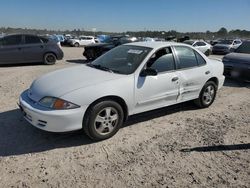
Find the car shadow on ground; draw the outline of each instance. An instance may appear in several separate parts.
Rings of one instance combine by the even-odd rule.
[[[0,156],[6,156],[19,155],[31,153],[36,153],[55,149],[59,148],[63,148],[94,144],[95,142],[91,140],[84,134],[82,130],[69,133],[52,133],[43,131],[36,128],[31,125],[23,119],[22,114],[19,109],[12,110],[0,113]],[[197,108],[189,102],[181,104],[155,110],[148,112],[142,113],[137,115],[131,116],[125,124],[124,127],[130,126],[138,123],[148,121],[148,120],[163,116],[180,111],[194,110]]]
[[[199,152],[210,152],[223,151],[227,151],[242,150],[246,150],[250,149],[250,143],[246,143],[248,144],[241,144],[229,145],[225,145],[209,146],[198,147],[190,148],[186,148],[179,150],[182,152],[194,152],[192,151]]]
[[[250,90],[250,82],[247,82],[243,81],[230,78],[226,78],[223,86],[230,87],[235,87],[242,88],[242,87],[249,88]]]
[[[19,67],[32,66],[45,65],[43,62],[36,62],[32,63],[26,63],[12,64],[0,64],[0,68],[3,67],[3,68],[6,67]]]
[[[72,59],[68,60],[65,60],[69,63],[82,64],[90,63],[92,61],[88,61],[83,59]]]

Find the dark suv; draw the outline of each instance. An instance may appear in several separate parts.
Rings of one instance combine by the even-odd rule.
[[[43,62],[46,64],[55,64],[56,60],[60,60],[62,59],[64,55],[59,44],[50,39],[44,37],[40,37],[35,35],[20,34],[17,34],[13,35],[8,35],[1,38],[0,39],[0,64],[5,64],[28,63]]]

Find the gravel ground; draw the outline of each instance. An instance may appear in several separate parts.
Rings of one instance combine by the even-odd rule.
[[[35,65],[0,66],[0,187],[108,187],[234,187],[250,187],[250,103],[249,99],[250,93],[250,84],[227,80],[224,86],[219,92],[216,100],[210,108],[199,110],[190,102],[153,111],[130,117],[124,127],[111,139],[95,143],[88,139],[81,131],[67,134],[56,134],[41,131],[31,126],[24,120],[16,105],[20,93],[29,86],[35,78],[48,72],[58,69],[71,66],[82,66],[82,48],[64,48],[66,58],[53,66]]]

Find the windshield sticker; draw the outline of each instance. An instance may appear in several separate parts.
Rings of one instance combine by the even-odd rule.
[[[144,50],[137,50],[131,49],[127,51],[129,52],[127,53],[138,54],[138,55],[144,52],[142,51]]]

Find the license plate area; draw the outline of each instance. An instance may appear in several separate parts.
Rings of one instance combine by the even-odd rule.
[[[233,70],[231,72],[231,76],[237,78],[235,77],[239,77],[240,74],[239,71]]]
[[[18,105],[22,113],[25,118],[32,122],[32,116],[27,113],[26,112],[24,107],[22,107],[19,103]]]

